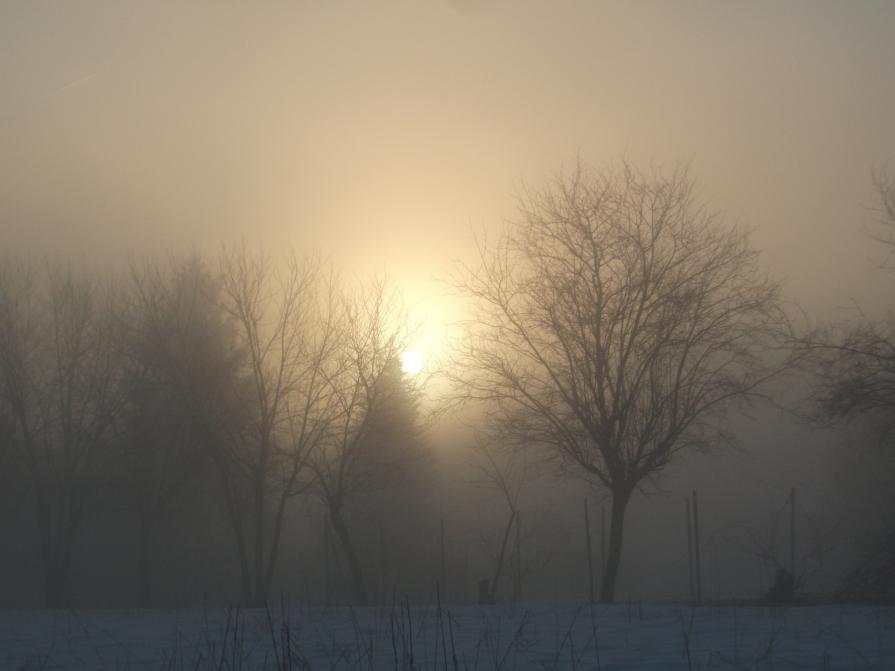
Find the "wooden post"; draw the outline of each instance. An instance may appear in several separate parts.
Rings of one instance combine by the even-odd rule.
[[[324,513],[323,543],[324,545],[324,569],[325,573],[324,580],[324,600],[327,607],[331,605],[331,588],[332,584],[331,573],[332,558],[330,552],[330,526],[328,513]]]
[[[461,599],[465,599],[464,593],[467,597],[470,594],[466,591],[471,583],[471,575],[469,557],[470,542],[468,540],[464,542],[463,584],[468,586],[461,590]]]
[[[384,603],[387,597],[388,592],[386,579],[388,563],[386,546],[383,527],[381,523],[377,524],[378,532],[379,554],[379,571],[378,584],[376,587],[376,594],[374,597],[376,603]]]
[[[687,550],[689,597],[691,600],[694,596],[694,577],[693,554],[692,527],[690,504],[690,499],[688,496],[685,500],[687,533]]]
[[[693,526],[694,546],[695,568],[696,590],[697,603],[702,603],[701,563],[700,552],[699,529],[698,506],[698,499],[696,490],[693,490],[692,498],[693,512]]]
[[[796,574],[796,500],[795,487],[792,487],[790,497],[791,519],[791,573],[793,580],[795,580]]]
[[[440,589],[445,599],[448,599],[448,593],[446,581],[445,532],[444,521],[443,516],[440,520]]]
[[[605,573],[606,560],[605,553],[606,548],[605,535],[605,504],[601,503],[601,588],[602,586],[602,577]]]
[[[516,601],[521,600],[522,596],[521,592],[522,588],[522,570],[521,547],[521,532],[520,528],[521,524],[521,513],[516,516],[516,580],[517,588],[515,592]]]
[[[587,564],[589,584],[589,599],[590,603],[594,603],[595,597],[592,551],[590,528],[589,520],[588,501],[585,496],[584,503],[584,509],[585,531],[587,555]]]

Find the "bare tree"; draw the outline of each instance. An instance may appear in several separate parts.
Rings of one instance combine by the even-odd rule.
[[[806,514],[801,515],[800,546],[797,558],[792,553],[791,500],[787,499],[783,506],[770,515],[763,526],[747,524],[730,525],[716,532],[724,541],[759,560],[763,568],[773,576],[770,586],[763,596],[768,602],[789,602],[806,589],[808,582],[823,575],[825,554],[830,548],[830,530],[821,526],[818,520]],[[796,566],[791,565],[795,558]]]
[[[89,511],[101,458],[110,441],[113,423],[120,409],[119,367],[113,342],[114,327],[109,290],[93,277],[47,264],[42,273],[32,266],[6,260],[0,268],[0,383],[13,423],[11,447],[23,467],[34,501],[45,583],[46,604],[50,607],[64,606],[69,596],[67,591],[71,561],[82,524]]]
[[[801,337],[798,344],[810,355],[807,360],[815,379],[814,392],[808,418],[816,422],[836,422],[861,416],[872,419],[883,442],[890,443],[895,427],[895,318],[890,314],[884,319],[872,320],[860,315],[856,322],[837,324],[821,328]],[[871,232],[871,237],[883,245],[888,254],[882,264],[884,269],[892,270],[892,254],[895,249],[895,183],[884,170],[874,174],[874,184],[879,196],[879,230]]]
[[[520,499],[525,488],[533,479],[535,465],[526,451],[518,449],[518,446],[501,444],[499,437],[479,432],[476,437],[473,451],[480,477],[478,485],[497,492],[506,508],[507,520],[498,544],[486,543],[495,563],[494,575],[492,579],[480,583],[480,602],[494,604],[497,599],[497,592],[502,576],[507,575],[512,581],[512,596],[515,603],[520,597],[525,579],[546,566],[551,554],[538,546],[534,552],[525,550],[534,544],[530,533],[525,533],[524,544],[521,521]],[[509,557],[506,552],[511,545]]]
[[[208,399],[214,392],[211,385],[218,386],[235,370],[233,355],[228,352],[223,323],[215,314],[213,281],[197,256],[162,266],[151,262],[133,269],[131,287],[121,296],[119,338],[123,373],[124,409],[116,423],[116,447],[109,474],[116,501],[133,517],[139,536],[139,604],[148,608],[152,602],[152,567],[161,523],[183,509],[206,461],[208,434],[193,404],[200,398]],[[200,392],[199,383],[208,387]]]
[[[877,211],[877,221],[879,229],[870,233],[872,238],[884,244],[890,253],[883,265],[890,265],[891,259],[891,253],[895,248],[895,179],[891,176],[886,168],[873,171],[872,180],[880,202]]]
[[[891,313],[880,319],[872,319],[861,313],[856,320],[820,327],[799,338],[797,344],[805,354],[806,369],[813,375],[813,390],[806,414],[810,421],[824,425],[859,421],[858,431],[852,426],[849,433],[859,434],[868,429],[874,432],[877,443],[888,450],[888,454],[868,455],[873,464],[870,468],[878,476],[889,471],[895,436],[895,318]],[[895,590],[895,530],[888,524],[869,532],[870,548],[864,548],[865,558],[845,579],[840,596],[889,598]],[[895,180],[884,169],[873,174],[873,183],[879,199],[877,227],[869,231],[870,237],[882,245],[886,253],[880,267],[887,271],[895,270],[893,255],[895,251]],[[882,496],[871,493],[874,479],[860,473],[860,497],[877,500],[881,507],[889,505],[891,482],[881,482]],[[871,517],[876,520],[891,520],[892,511],[876,509]],[[839,464],[836,482],[847,480],[842,469],[855,466]],[[851,528],[864,528],[864,520]]]
[[[330,374],[331,398],[336,418],[326,440],[311,448],[309,462],[314,474],[314,493],[324,506],[350,569],[357,605],[368,605],[369,598],[362,565],[346,516],[352,500],[362,493],[389,486],[407,458],[406,448],[414,422],[413,390],[400,372],[400,356],[406,349],[408,337],[406,319],[396,299],[382,283],[374,283],[355,296],[345,295],[341,301],[341,334],[338,359]]]
[[[328,434],[334,420],[330,372],[337,344],[331,287],[324,286],[319,261],[288,256],[281,265],[243,247],[224,251],[220,271],[221,293],[219,304],[231,322],[233,345],[242,353],[241,369],[232,384],[232,414],[243,417],[239,423],[222,424],[213,454],[223,484],[225,501],[239,556],[244,600],[254,605],[265,603],[278,558],[287,501],[307,487],[302,477],[311,450]]]
[[[625,511],[633,491],[661,471],[680,451],[714,445],[724,436],[714,418],[730,401],[747,397],[775,372],[765,359],[784,320],[777,283],[764,278],[744,231],[726,226],[694,202],[693,182],[682,169],[670,175],[643,175],[627,165],[616,171],[596,172],[580,165],[571,175],[559,177],[541,192],[526,192],[520,200],[521,216],[496,243],[481,242],[478,267],[463,267],[453,280],[457,290],[473,302],[475,312],[450,374],[458,385],[459,400],[489,402],[504,432],[523,444],[540,445],[562,466],[610,490],[612,506],[608,553],[602,585],[602,601],[613,601],[621,555]]]
[[[518,517],[518,501],[522,482],[520,478],[513,477],[523,459],[517,452],[511,451],[502,455],[495,454],[496,450],[489,445],[490,440],[477,436],[475,450],[480,460],[479,472],[483,479],[483,486],[498,492],[506,505],[508,516],[497,552],[486,540],[485,545],[495,561],[494,574],[492,578],[478,580],[478,601],[480,605],[492,605],[496,603],[497,590],[504,573],[507,546],[513,529]]]

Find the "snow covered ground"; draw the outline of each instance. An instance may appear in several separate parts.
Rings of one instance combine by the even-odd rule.
[[[613,606],[541,605],[489,608],[436,606],[357,609],[290,608],[286,611],[215,609],[51,612],[35,610],[0,611],[0,670],[41,669],[140,669],[253,671],[257,669],[412,669],[447,670],[642,669],[646,670],[747,669],[895,669],[895,608],[866,606],[764,607],[700,607],[633,603]]]

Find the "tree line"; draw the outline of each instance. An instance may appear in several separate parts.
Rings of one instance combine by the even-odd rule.
[[[324,505],[351,570],[358,603],[368,599],[345,514],[348,502],[360,492],[386,484],[410,454],[416,432],[415,387],[400,374],[399,359],[410,334],[397,297],[381,282],[353,288],[342,285],[328,266],[315,258],[273,259],[243,247],[225,249],[213,271],[198,258],[133,266],[127,277],[110,280],[60,264],[6,260],[0,272],[0,370],[4,458],[18,467],[35,512],[47,606],[65,606],[72,560],[85,520],[98,506],[118,505],[139,530],[141,602],[150,603],[151,569],[159,523],[188,497],[202,471],[213,471],[238,565],[242,603],[256,605],[265,603],[280,553],[287,504],[300,493],[313,496]]]
[[[274,259],[244,247],[226,248],[211,266],[197,257],[132,266],[128,275],[110,280],[60,264],[4,259],[0,275],[0,468],[23,475],[33,504],[48,607],[65,605],[72,556],[85,519],[101,501],[115,501],[139,529],[141,602],[150,603],[152,562],[159,523],[189,497],[201,473],[213,473],[221,508],[226,514],[244,604],[266,603],[281,552],[289,506],[298,497],[314,497],[322,506],[349,571],[356,604],[370,604],[369,586],[348,513],[357,497],[394,486],[420,455],[419,384],[401,373],[400,358],[411,332],[398,297],[379,281],[349,288],[318,258]],[[567,476],[582,478],[610,499],[609,538],[599,597],[613,602],[622,553],[626,510],[633,495],[653,482],[683,452],[712,450],[730,440],[726,417],[731,409],[767,393],[768,382],[795,371],[812,376],[815,391],[807,413],[813,421],[873,416],[889,441],[895,409],[891,361],[895,330],[891,321],[795,330],[778,281],[767,275],[745,229],[727,224],[694,196],[694,182],[686,170],[645,173],[628,164],[602,171],[581,164],[539,189],[522,192],[518,216],[496,240],[479,240],[477,261],[460,267],[447,283],[471,304],[472,314],[442,373],[453,385],[443,405],[483,408],[486,425],[477,442],[486,478],[504,497],[509,515],[494,577],[483,593],[491,601],[504,568],[504,553],[518,515],[518,491],[540,463]],[[884,245],[891,247],[895,210],[892,182],[882,173],[877,179]]]

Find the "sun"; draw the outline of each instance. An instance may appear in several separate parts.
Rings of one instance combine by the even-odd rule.
[[[424,364],[424,360],[421,352],[414,350],[408,350],[401,354],[402,371],[409,374],[418,374],[423,368]]]

